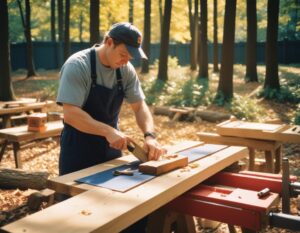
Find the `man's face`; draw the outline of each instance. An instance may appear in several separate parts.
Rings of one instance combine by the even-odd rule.
[[[118,68],[126,64],[127,64],[128,61],[132,59],[132,58],[124,44],[114,45],[113,41],[110,37],[106,42],[107,46],[106,53],[105,52],[106,59],[109,64],[110,67],[114,69]]]

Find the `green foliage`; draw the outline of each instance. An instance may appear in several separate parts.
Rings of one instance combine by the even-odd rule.
[[[248,97],[238,96],[240,95],[234,95],[234,96],[231,102],[226,105],[226,106],[231,112],[231,113],[239,119],[244,119],[250,121],[259,121],[259,119],[261,119],[264,114],[264,112],[262,108],[258,105],[256,100]]]
[[[176,57],[168,56],[168,68],[176,68],[181,67],[178,64],[178,58]],[[153,64],[155,69],[158,69],[159,65],[159,61],[157,58],[154,62],[154,64]]]
[[[143,89],[146,94],[146,103],[149,105],[154,105],[158,103],[158,101],[164,98],[164,95],[160,94],[162,93],[165,86],[165,83],[162,81],[158,79],[155,79],[155,77],[152,77],[150,81],[142,83]]]
[[[280,89],[280,90],[268,88],[262,89],[263,90],[259,93],[259,97],[263,97],[266,99],[271,99],[281,103],[289,102],[292,103],[299,103],[300,99],[300,90],[298,86],[298,88],[286,86],[282,86]]]
[[[44,87],[43,88],[43,92],[42,90],[44,98],[49,99],[47,98],[51,99],[56,98],[58,90],[59,82],[54,82],[56,83],[53,83]]]
[[[298,105],[298,107],[295,113],[294,120],[294,124],[299,125],[300,125],[300,105]]]
[[[176,92],[173,92],[170,96],[169,100],[167,101],[167,105],[196,107],[200,105],[207,105],[211,103],[211,96],[209,92],[208,91],[208,83],[207,79],[196,80],[190,79]]]

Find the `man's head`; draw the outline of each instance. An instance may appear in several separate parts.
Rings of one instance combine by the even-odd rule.
[[[131,23],[125,22],[121,23],[117,23],[111,26],[111,27],[107,35],[115,41],[123,43],[126,47],[132,58],[138,59],[142,58],[147,59],[147,57],[141,48],[142,38],[141,32],[134,26]]]

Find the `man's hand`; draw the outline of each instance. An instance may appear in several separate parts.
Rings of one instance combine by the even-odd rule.
[[[167,152],[166,149],[162,148],[162,146],[155,140],[157,139],[152,138],[148,137],[150,138],[146,138],[145,141],[144,148],[147,153],[148,151],[148,159],[151,160],[158,160],[160,156],[164,155]]]
[[[115,148],[113,149],[123,150],[127,148],[127,136],[123,133],[115,129],[112,129],[108,134],[106,137],[106,138],[109,143],[110,147]]]

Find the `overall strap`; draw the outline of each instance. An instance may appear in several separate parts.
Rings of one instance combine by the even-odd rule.
[[[118,69],[117,67],[116,71],[117,77],[117,83],[118,89],[119,91],[123,91],[122,78],[121,72],[119,67]]]
[[[92,48],[91,49],[90,53],[91,69],[91,73],[92,85],[95,86],[96,84],[97,75],[96,72],[96,63],[95,61],[96,51],[94,47]]]

